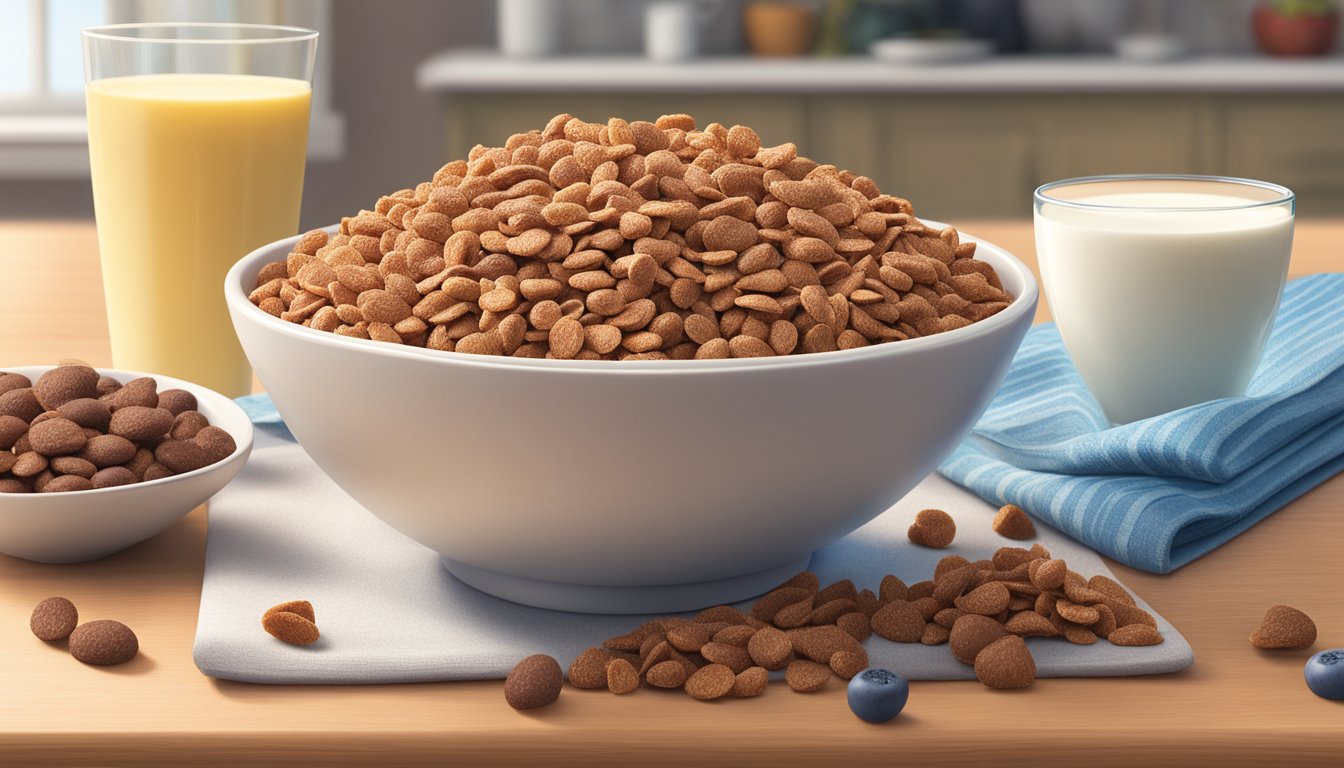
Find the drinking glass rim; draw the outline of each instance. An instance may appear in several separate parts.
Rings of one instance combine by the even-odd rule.
[[[281,25],[237,23],[189,22],[134,22],[130,23],[91,26],[81,29],[81,36],[114,41],[159,44],[186,44],[190,45],[207,44],[265,44],[305,42],[319,37],[319,31],[302,27]],[[194,29],[223,29],[245,31],[264,31],[292,33],[287,35],[270,37],[198,38],[162,37],[141,37],[118,33],[119,31],[139,30]]]
[[[1235,211],[1295,203],[1296,194],[1285,186],[1270,182],[1242,177],[1192,174],[1139,174],[1106,174],[1068,178],[1043,184],[1034,190],[1033,197],[1037,204],[1048,204],[1087,210],[1108,211],[1171,212],[1220,211]],[[1067,200],[1048,195],[1048,191],[1062,187],[1090,183],[1102,183],[1118,181],[1183,181],[1206,182],[1253,187],[1276,193],[1278,197],[1260,201],[1249,200],[1242,204],[1222,206],[1194,206],[1188,207],[1107,205],[1074,200]]]

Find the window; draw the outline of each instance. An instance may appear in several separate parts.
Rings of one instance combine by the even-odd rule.
[[[0,0],[0,18],[12,20],[0,33],[0,48],[13,54],[11,65],[0,69],[0,93],[8,99],[30,101],[47,97],[73,100],[79,98],[82,85],[82,71],[78,32],[84,27],[108,22],[108,3],[73,0]]]
[[[83,64],[79,30],[90,25],[141,21],[224,22],[282,24],[313,28],[321,32],[316,65],[309,144],[309,159],[331,159],[341,156],[344,138],[343,118],[331,108],[329,76],[332,47],[329,0],[250,0],[226,3],[191,0],[0,0],[0,51],[6,52],[0,68],[0,177],[62,177],[88,175],[83,93]]]

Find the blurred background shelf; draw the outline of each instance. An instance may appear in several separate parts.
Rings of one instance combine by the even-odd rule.
[[[560,57],[539,62],[504,59],[493,53],[454,52],[434,56],[419,67],[418,84],[442,99],[447,157],[463,157],[475,143],[499,142],[509,134],[541,126],[553,113],[568,112],[596,121],[612,115],[651,120],[667,112],[687,112],[702,120],[753,125],[767,143],[792,141],[814,159],[861,170],[885,188],[914,201],[922,214],[945,221],[969,217],[1016,217],[1030,215],[1030,189],[1052,179],[1102,173],[1157,171],[1235,175],[1272,179],[1298,191],[1302,215],[1339,215],[1344,205],[1344,59],[1274,60],[1247,57],[1208,59],[1145,65],[1098,57],[1001,57],[943,67],[897,66],[867,59],[815,60],[708,59],[672,65],[625,57]]]
[[[897,65],[861,55],[830,58],[755,58],[740,56],[715,56],[680,62],[662,62],[636,56],[562,56],[540,60],[507,58],[492,50],[446,51],[427,59],[418,69],[417,82],[422,89],[447,93],[532,93],[543,91],[578,93],[817,93],[1050,93],[1291,92],[1344,94],[1344,58],[1269,59],[1258,56],[1220,56],[1159,63],[1140,63],[1103,55],[1032,55],[996,56],[974,61],[942,65]]]

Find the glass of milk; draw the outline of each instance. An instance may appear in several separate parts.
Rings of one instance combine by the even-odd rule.
[[[1066,179],[1041,186],[1034,194],[1036,244],[1043,285],[1062,339],[1075,365],[1107,417],[1119,425],[1211,400],[1243,395],[1260,360],[1285,283],[1293,235],[1296,195],[1280,185],[1247,179],[1178,175],[1124,175]]]
[[[259,246],[295,234],[299,223],[317,32],[301,28],[224,24],[128,24],[83,29],[91,175],[113,361],[117,368],[164,374],[192,381],[233,397],[251,392],[252,373],[230,323],[221,286],[232,263]]]

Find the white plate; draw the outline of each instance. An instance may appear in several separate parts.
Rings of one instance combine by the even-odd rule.
[[[1115,51],[1120,58],[1138,62],[1164,62],[1182,58],[1188,54],[1188,48],[1182,40],[1176,37],[1167,35],[1130,35],[1116,39],[1114,43]]]
[[[902,64],[936,64],[970,61],[988,57],[994,50],[992,41],[977,39],[926,39],[892,38],[874,41],[870,47],[870,53],[879,60]]]

